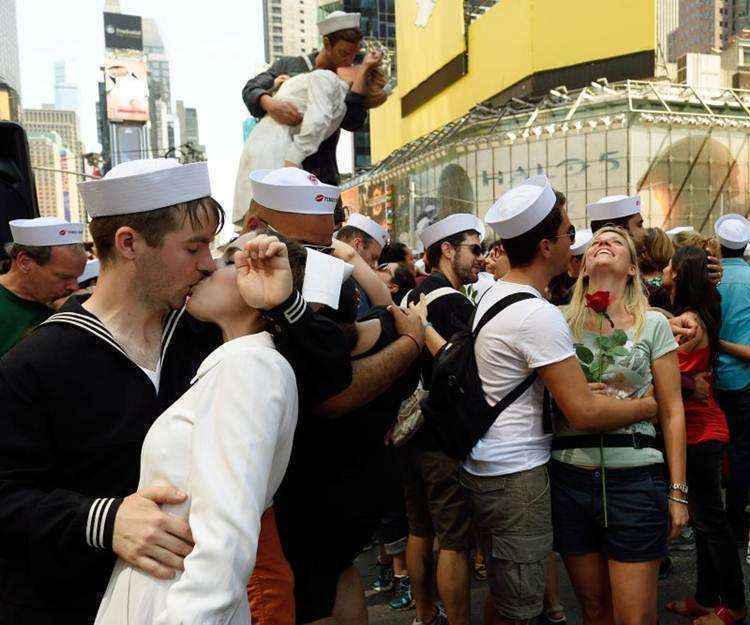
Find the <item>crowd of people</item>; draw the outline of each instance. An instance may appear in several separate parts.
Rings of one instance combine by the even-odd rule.
[[[470,576],[488,580],[485,625],[525,623],[537,617],[556,625],[566,621],[557,586],[559,556],[573,586],[586,624],[655,625],[659,569],[668,560],[669,544],[689,524],[695,534],[697,586],[666,608],[701,625],[742,623],[746,613],[740,546],[747,544],[746,508],[750,483],[750,267],[742,257],[750,241],[750,221],[734,213],[718,218],[712,235],[644,227],[639,196],[607,196],[586,206],[587,230],[573,227],[564,195],[542,174],[510,188],[479,218],[467,212],[442,216],[419,231],[421,249],[412,251],[371,218],[343,210],[334,158],[339,127],[357,128],[387,96],[377,51],[352,66],[362,38],[358,15],[336,12],[319,23],[325,49],[304,59],[283,59],[246,85],[243,95],[250,111],[263,119],[245,145],[231,218],[242,234],[217,251],[213,245],[226,213],[212,196],[206,163],[182,165],[173,159],[138,159],[115,166],[101,179],[80,184],[94,248],[83,249],[83,225],[49,217],[11,221],[10,261],[0,284],[0,624],[225,624],[367,623],[366,592],[354,560],[374,539],[378,550],[376,592],[391,593],[389,608],[413,612],[413,625],[470,624]],[[478,396],[488,409],[450,424],[469,446],[446,440],[445,411]],[[457,352],[468,358],[468,369],[451,373]]]

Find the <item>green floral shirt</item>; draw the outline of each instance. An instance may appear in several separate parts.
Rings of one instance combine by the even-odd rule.
[[[603,377],[605,383],[620,390],[622,395],[637,397],[643,396],[653,382],[652,363],[666,354],[678,348],[666,318],[662,313],[648,310],[644,324],[638,337],[634,337],[632,328],[626,331],[627,338],[622,355],[616,357],[614,364],[609,367]],[[605,448],[603,462],[604,466],[611,468],[626,468],[664,462],[663,454],[656,449],[612,448]],[[600,448],[553,450],[552,457],[556,460],[578,466],[592,467],[601,465]],[[656,434],[654,425],[649,421],[642,421],[614,431],[618,433],[639,433],[651,436]],[[583,335],[575,338],[597,356],[598,350],[596,343],[597,333],[584,331]],[[574,436],[581,434],[573,430],[567,423],[563,423],[555,436]]]

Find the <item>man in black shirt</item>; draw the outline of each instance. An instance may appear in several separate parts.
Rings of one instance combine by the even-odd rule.
[[[426,625],[441,622],[444,618],[436,607],[431,590],[432,551],[434,536],[438,538],[439,555],[437,571],[437,585],[450,625],[469,625],[469,578],[466,546],[471,517],[468,497],[459,482],[460,463],[450,458],[440,450],[429,429],[424,428],[403,448],[404,476],[409,532],[407,551],[407,565],[412,581],[412,590],[417,609],[417,617]],[[458,330],[468,327],[475,306],[459,291],[463,285],[476,282],[483,265],[480,231],[484,228],[477,218],[468,214],[454,214],[426,228],[420,234],[432,272],[407,298],[410,303],[418,302],[423,294],[428,299],[427,322],[447,341]],[[422,356],[422,378],[425,388],[429,390],[433,358],[425,349]]]
[[[72,297],[60,310],[0,360],[0,588],[0,624],[92,623],[116,556],[158,578],[171,578],[193,548],[190,529],[182,520],[162,512],[157,504],[182,502],[186,496],[165,485],[133,493],[138,483],[141,444],[153,421],[188,388],[200,362],[222,342],[216,327],[199,323],[184,312],[183,304],[192,287],[216,268],[208,247],[223,220],[222,208],[211,197],[206,163],[180,166],[174,159],[152,159],[121,164],[99,181],[81,185],[102,269],[94,295],[82,301]],[[351,381],[351,363],[340,328],[313,312],[296,291],[284,302],[269,302],[268,315],[286,330],[292,348],[287,355],[299,376],[311,380],[314,366],[325,370],[300,401],[320,401],[344,389]]]

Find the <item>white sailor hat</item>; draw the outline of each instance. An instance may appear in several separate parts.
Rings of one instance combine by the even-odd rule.
[[[694,226],[677,226],[666,231],[665,233],[669,238],[670,240],[674,240],[675,236],[684,232],[694,232]]]
[[[321,36],[325,36],[338,31],[350,29],[359,29],[361,13],[348,13],[341,11],[334,11],[325,18],[321,20],[317,23],[318,29]]]
[[[388,232],[376,222],[368,217],[359,213],[351,213],[346,223],[346,225],[356,228],[364,232],[374,239],[382,248],[388,241]]]
[[[582,255],[593,238],[593,234],[591,229],[581,229],[576,231],[575,239],[570,248],[570,252],[572,256],[578,256]]]
[[[14,242],[22,245],[38,247],[43,246],[56,246],[82,243],[84,227],[81,223],[70,223],[63,219],[55,217],[40,217],[32,219],[16,219],[9,222],[12,237]]]
[[[515,238],[529,231],[543,221],[555,206],[556,196],[546,176],[540,175],[528,179],[504,193],[490,208],[485,216],[485,222],[503,239]]]
[[[250,173],[249,177],[252,184],[252,196],[254,201],[268,209],[283,212],[299,214],[332,215],[340,194],[338,187],[321,183],[316,176],[298,168],[292,167],[286,167],[274,170],[257,170]]]
[[[750,222],[743,216],[739,214],[726,214],[721,217],[715,222],[714,229],[721,245],[727,248],[735,250],[744,249],[750,242]]]
[[[110,170],[102,179],[80,183],[78,187],[83,197],[88,215],[92,218],[148,212],[177,204],[210,196],[211,190],[207,162],[201,162],[182,165],[177,159],[167,158],[133,160],[119,164]]]
[[[448,237],[466,231],[476,231],[481,237],[485,231],[482,222],[475,216],[467,213],[457,213],[444,218],[439,221],[424,228],[420,233],[420,237],[425,249],[428,249],[431,245]]]
[[[595,202],[587,205],[587,214],[589,221],[601,221],[614,220],[626,217],[640,213],[641,209],[641,201],[638,195],[631,196],[623,195],[604,196]]]
[[[87,262],[83,272],[78,278],[78,283],[80,284],[85,282],[88,280],[98,277],[100,272],[100,262],[98,258],[94,258],[96,259],[87,260]]]

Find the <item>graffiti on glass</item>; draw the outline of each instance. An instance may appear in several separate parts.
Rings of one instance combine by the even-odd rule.
[[[486,170],[482,170],[481,177],[484,186],[488,186],[492,180],[496,180],[500,185],[506,184],[511,185],[535,175],[546,174],[552,183],[557,177],[553,169],[564,169],[566,177],[583,175],[590,166],[603,163],[609,171],[617,171],[621,166],[619,151],[609,151],[602,153],[597,161],[587,161],[583,159],[574,157],[563,159],[546,170],[541,163],[537,163],[535,167],[525,167],[520,165],[509,172],[498,171],[494,174]]]

